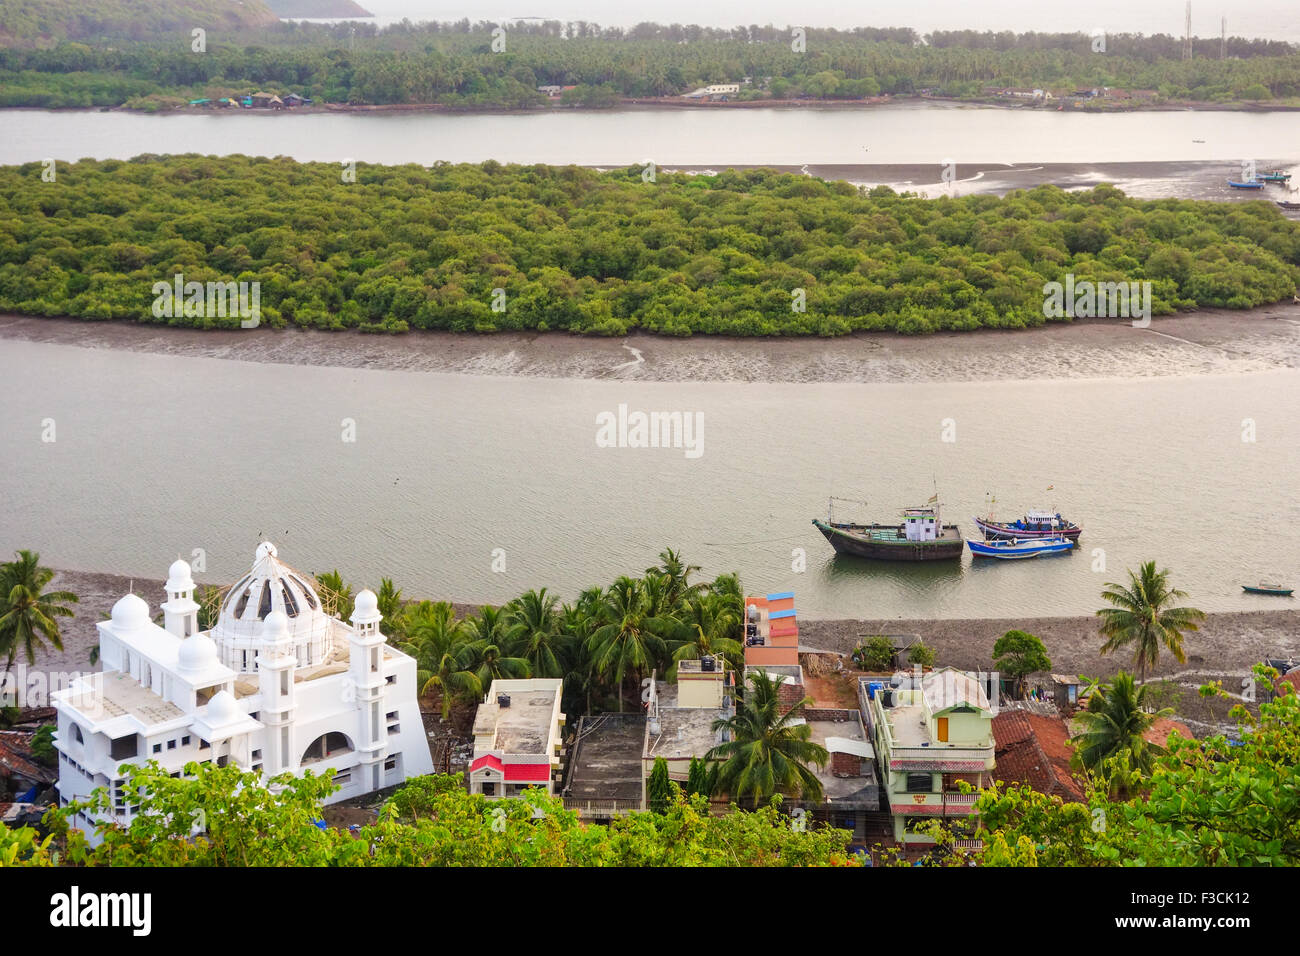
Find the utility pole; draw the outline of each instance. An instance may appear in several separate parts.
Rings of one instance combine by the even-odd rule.
[[[1226,16],[1221,17],[1221,43],[1220,60],[1226,60]]]
[[[1182,59],[1187,60],[1192,58],[1191,14],[1192,7],[1191,0],[1187,0],[1185,16],[1185,28],[1183,42]]]

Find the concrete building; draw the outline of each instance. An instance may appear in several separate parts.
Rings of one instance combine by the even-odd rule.
[[[152,621],[148,603],[131,593],[114,604],[110,620],[99,622],[101,672],[82,677],[52,696],[56,712],[60,803],[87,797],[97,788],[109,789],[114,804],[110,822],[129,825],[136,811],[118,767],[153,760],[179,778],[186,763],[232,764],[267,776],[333,770],[339,789],[325,801],[331,803],[390,786],[434,770],[417,700],[416,661],[385,643],[375,593],[365,589],[356,596],[350,625],[327,613],[309,577],[280,562],[274,545],[264,541],[257,549],[252,570],[227,592],[214,628],[200,632],[190,566],[179,559],[169,569],[161,628]],[[95,819],[77,817],[93,843]]]
[[[479,705],[473,727],[474,753],[469,776],[469,791],[491,797],[517,797],[528,787],[540,787],[554,794],[554,780],[561,761],[565,716],[561,711],[562,679],[518,679],[514,680],[494,680],[484,701]]]
[[[914,822],[935,818],[971,817],[979,789],[990,785],[995,764],[995,742],[991,724],[996,713],[981,682],[975,676],[948,667],[917,678],[895,678],[899,686],[865,677],[860,681],[859,695],[869,719],[883,792],[893,818],[895,840],[906,848],[931,844],[930,838],[909,831]],[[973,792],[960,793],[959,783],[968,783]]]

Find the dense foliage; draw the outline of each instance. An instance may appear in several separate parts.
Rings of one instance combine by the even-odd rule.
[[[275,92],[297,91],[320,101],[361,104],[439,103],[460,107],[540,107],[548,102],[535,88],[545,84],[584,86],[590,93],[566,101],[591,106],[613,105],[619,98],[680,95],[703,85],[752,79],[737,99],[779,98],[846,99],[922,92],[957,97],[982,97],[988,87],[1036,87],[1064,92],[1105,86],[1156,91],[1164,100],[1255,101],[1300,97],[1300,54],[1288,43],[1231,38],[1226,59],[1218,60],[1219,42],[1196,47],[1214,53],[1182,61],[1180,39],[1168,36],[1108,35],[1104,54],[1095,52],[1089,35],[940,31],[923,38],[909,28],[807,29],[803,52],[795,52],[791,28],[755,25],[724,29],[645,23],[627,29],[557,21],[505,23],[505,49],[494,52],[492,32],[499,24],[490,21],[396,25],[263,23],[240,6],[218,0],[189,0],[179,16],[166,11],[143,15],[140,6],[162,6],[149,0],[93,0],[90,12],[73,14],[63,0],[49,13],[32,0],[0,0],[0,23],[13,24],[0,40],[0,106],[115,106],[146,92],[155,98],[138,106],[181,105],[193,97],[216,97],[263,87]],[[257,27],[213,29],[203,55],[190,51],[190,28],[217,20],[219,9],[226,18],[250,17]]]
[[[0,169],[0,308],[23,313],[236,328],[239,318],[180,314],[159,321],[151,313],[157,282],[257,281],[264,324],[391,331],[413,328],[461,331],[550,330],[619,335],[636,328],[663,334],[832,335],[874,330],[921,332],[1044,325],[1044,284],[1073,273],[1079,282],[1152,281],[1155,314],[1195,305],[1246,308],[1291,296],[1300,282],[1300,227],[1270,204],[1132,200],[1108,185],[1073,194],[1048,186],[1007,196],[928,200],[766,170],[726,171],[716,175],[661,174],[647,183],[640,168],[602,173],[575,167],[477,165],[359,166],[354,183],[343,182],[338,165],[273,159],[144,156],[131,161],[90,161],[58,166],[56,182],[42,181],[42,163]]]
[[[80,805],[53,810],[47,818],[59,834],[43,840],[33,828],[0,829],[0,865],[189,866],[775,866],[858,865],[858,858],[848,854],[849,832],[823,827],[795,828],[774,806],[711,816],[706,798],[683,799],[676,787],[662,813],[631,813],[606,825],[585,823],[542,790],[528,790],[521,798],[495,801],[466,793],[459,775],[417,777],[390,798],[375,823],[352,832],[313,825],[322,815],[321,801],[336,788],[327,777],[283,775],[272,782],[275,792],[257,774],[193,763],[176,779],[152,762],[145,767],[130,767],[127,785],[146,795],[129,828],[107,827],[102,845],[89,849],[80,833],[60,826]],[[91,812],[102,813],[107,806],[107,792],[101,790]]]
[[[138,40],[166,35],[184,36],[187,49],[191,30],[196,27],[233,33],[272,28],[279,21],[263,0],[0,0],[0,45],[49,46],[65,40],[95,40],[107,38]]]
[[[78,602],[78,596],[68,591],[47,591],[46,587],[54,577],[54,570],[39,565],[39,555],[26,549],[15,552],[15,561],[0,563],[0,660],[4,660],[4,669],[0,677],[0,688],[21,652],[29,664],[34,662],[37,649],[47,645],[56,650],[62,650],[62,637],[59,619],[73,617],[75,612],[69,605]]]

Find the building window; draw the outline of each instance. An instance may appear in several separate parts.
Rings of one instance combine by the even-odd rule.
[[[496,786],[495,782],[485,781],[481,785],[483,795],[491,796],[495,796],[496,792]]]
[[[190,736],[186,735],[181,738],[181,742],[182,746],[187,746],[190,744],[191,740]]]
[[[927,793],[932,792],[932,775],[929,773],[907,773],[907,792],[912,793]]]
[[[78,744],[84,744],[84,738],[81,729],[77,724],[73,723],[71,726],[72,737]]]
[[[176,747],[177,741],[174,739],[167,741],[167,750],[174,750]]]
[[[251,755],[252,759],[256,760],[261,759],[262,753],[261,749],[255,749]]]
[[[162,743],[152,744],[152,753],[156,754],[161,752],[162,748]]]

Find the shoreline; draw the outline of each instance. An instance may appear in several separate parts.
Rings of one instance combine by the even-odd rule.
[[[263,363],[494,376],[653,382],[810,383],[900,383],[1153,378],[1292,370],[1300,368],[1300,303],[1291,302],[1245,311],[1207,309],[1152,319],[1150,328],[1134,329],[1127,320],[1078,320],[1022,330],[993,330],[913,336],[887,332],[860,333],[836,338],[732,338],[720,336],[662,337],[640,331],[621,338],[584,337],[563,332],[478,334],[420,330],[394,336],[308,329],[205,330],[125,321],[102,321],[0,314],[0,340]]]
[[[949,665],[966,670],[992,670],[992,647],[998,636],[1013,628],[1038,635],[1046,646],[1053,672],[1109,678],[1122,668],[1131,669],[1131,654],[1121,652],[1103,657],[1097,651],[1102,642],[1094,616],[1082,615],[1062,617],[934,619],[805,619],[800,624],[801,653],[850,653],[869,634],[917,634],[937,652],[937,666]],[[1300,608],[1281,608],[1274,610],[1210,613],[1199,631],[1189,633],[1185,639],[1187,662],[1181,666],[1165,651],[1149,677],[1152,682],[1169,681],[1175,685],[1180,718],[1207,731],[1226,725],[1226,708],[1223,701],[1201,702],[1195,688],[1210,680],[1221,680],[1225,690],[1240,693],[1241,679],[1250,674],[1250,666],[1266,658],[1300,658]],[[39,649],[35,663],[29,666],[21,655],[14,668],[21,674],[65,674],[99,669],[89,663],[89,652],[97,643],[96,623],[129,588],[146,599],[154,613],[162,599],[163,581],[101,572],[58,570],[49,587],[70,590],[79,595],[74,617],[63,621],[63,652]],[[477,611],[479,604],[452,602],[458,619]],[[1045,675],[1035,675],[1030,684],[1046,682]]]
[[[686,99],[681,96],[659,97],[621,97],[615,106],[593,107],[548,102],[531,107],[409,103],[375,104],[325,103],[278,109],[266,107],[193,108],[188,105],[159,110],[131,108],[124,105],[93,107],[51,107],[19,106],[0,110],[37,110],[57,112],[118,112],[151,115],[245,114],[258,115],[413,112],[452,113],[479,115],[510,114],[530,115],[553,110],[577,110],[585,112],[627,112],[665,110],[821,109],[832,110],[868,110],[891,106],[911,107],[918,104],[936,103],[944,106],[1082,113],[1093,115],[1145,112],[1230,112],[1273,113],[1300,112],[1300,104],[1253,101],[1227,102],[1180,100],[1153,102],[1112,101],[1082,105],[1064,100],[1040,105],[991,97],[964,98],[911,94],[886,94],[859,100],[807,99],[773,99],[712,101]],[[155,93],[151,96],[177,96],[170,93]]]

